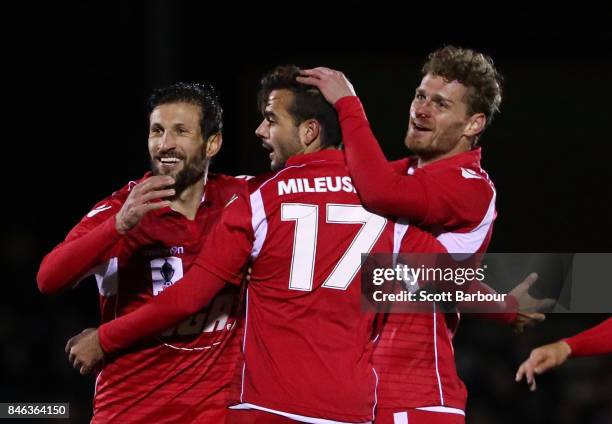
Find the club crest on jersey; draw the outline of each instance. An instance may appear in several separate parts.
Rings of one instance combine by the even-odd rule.
[[[162,266],[160,271],[162,276],[164,280],[164,286],[168,286],[172,284],[172,278],[175,272],[175,271],[171,264],[166,260]]]
[[[159,294],[165,289],[171,286],[183,277],[183,268],[181,259],[177,257],[169,257],[152,259],[150,262],[151,270],[152,287],[153,295],[155,296]]]

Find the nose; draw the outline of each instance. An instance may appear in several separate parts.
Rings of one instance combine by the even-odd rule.
[[[262,139],[266,139],[269,131],[269,127],[267,121],[264,119],[257,128],[256,127],[255,133],[258,137]]]
[[[431,113],[430,102],[428,99],[427,101],[417,102],[416,101],[414,105],[413,104],[414,114],[417,118],[429,118],[431,117]]]
[[[170,131],[165,131],[163,136],[161,137],[159,146],[159,150],[162,151],[167,151],[176,148],[176,143],[173,136]]]

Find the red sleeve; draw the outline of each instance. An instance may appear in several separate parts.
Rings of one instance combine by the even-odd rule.
[[[406,175],[404,168],[408,163],[400,161],[388,163],[381,149],[371,130],[361,103],[357,97],[345,97],[336,102],[335,107],[338,112],[342,130],[347,165],[358,193],[364,205],[371,210],[383,215],[404,218],[416,225],[440,225],[446,228],[458,228],[480,223],[487,211],[492,200],[493,190],[487,181],[472,174],[463,175],[461,168],[453,167],[431,170],[424,168],[422,172],[415,175]]]
[[[102,325],[99,331],[100,342],[103,350],[108,354],[129,346],[140,340],[148,338],[160,333],[199,311],[209,303],[226,282],[237,284],[241,283],[253,245],[253,235],[251,221],[250,204],[246,190],[234,200],[229,202],[222,214],[219,222],[206,240],[203,247],[191,268],[183,278],[135,311]]]
[[[224,286],[225,282],[214,274],[202,268],[198,264],[194,264],[186,275],[182,279],[136,310],[104,324],[99,329],[99,338],[102,349],[106,353],[112,353],[129,346],[139,341],[156,335],[194,314],[207,305]]]
[[[594,327],[564,340],[571,347],[571,356],[575,357],[608,354],[612,353],[612,318],[610,318]]]
[[[425,218],[427,211],[427,200],[424,186],[419,179],[409,175],[401,175],[387,160],[371,130],[370,126],[360,101],[356,96],[342,97],[334,105],[338,113],[341,126],[347,165],[359,196],[366,207],[380,214],[404,218],[418,224]]]
[[[407,174],[409,166],[409,162],[410,162],[408,158],[404,158],[404,159],[397,160],[389,162],[389,163],[395,172],[401,175],[403,175]]]
[[[120,208],[122,203],[119,199],[111,197],[97,204],[70,232],[64,241],[54,248],[42,261],[37,276],[38,289],[45,294],[54,294],[75,284],[88,275],[91,270],[108,258],[112,249],[122,236],[115,229],[115,216]]]
[[[248,186],[244,184],[241,191],[237,192],[235,200],[230,201],[223,212],[219,222],[215,227],[212,233],[206,241],[202,251],[194,263],[210,271],[225,281],[235,284],[241,284],[253,246],[254,238],[251,220],[252,216]]]

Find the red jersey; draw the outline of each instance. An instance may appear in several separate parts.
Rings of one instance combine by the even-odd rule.
[[[223,279],[238,281],[236,270],[242,269],[248,258],[253,261],[246,299],[246,319],[244,341],[244,363],[235,408],[257,409],[289,417],[304,422],[366,422],[373,419],[377,378],[371,364],[372,336],[374,315],[361,311],[360,270],[361,253],[393,251],[394,224],[363,209],[348,176],[341,151],[327,150],[291,157],[283,170],[249,181],[249,194],[230,205],[214,238],[214,244],[222,249],[222,254],[202,256],[202,266]]]
[[[128,423],[223,422],[226,411],[228,388],[239,356],[240,338],[235,327],[239,311],[238,286],[227,286],[210,304],[195,315],[155,338],[107,359],[96,379],[93,422],[117,422]],[[38,282],[43,291],[57,291],[62,280],[66,284],[94,273],[98,284],[102,322],[107,322],[136,309],[181,279],[191,266],[228,200],[244,183],[231,177],[216,175],[209,176],[195,220],[191,220],[167,207],[145,215],[137,227],[124,236],[117,236],[113,219],[134,186],[150,175],[146,175],[141,181],[133,182],[96,205],[42,263]],[[91,246],[75,252],[73,242],[83,237],[89,237],[97,232],[96,239]],[[92,268],[88,273],[82,269],[84,261]]]
[[[436,236],[437,242],[408,246],[403,250],[408,252],[423,248],[423,252],[440,252],[439,248],[450,253],[481,253],[486,251],[492,232],[493,222],[496,216],[495,203],[496,192],[487,174],[480,166],[480,148],[431,163],[418,169],[416,158],[408,158],[392,164],[388,163],[371,131],[359,99],[355,97],[344,97],[335,104],[341,123],[348,167],[364,205],[384,215],[401,217]],[[458,315],[445,315],[435,310],[436,306],[432,304],[432,314],[389,314],[373,357],[374,364],[380,375],[379,408],[398,409],[442,407],[441,411],[453,412],[463,414],[467,395],[464,384],[457,375],[451,338],[458,323]]]

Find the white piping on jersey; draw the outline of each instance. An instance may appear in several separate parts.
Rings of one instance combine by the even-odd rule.
[[[399,219],[394,224],[394,231],[393,252],[394,256],[393,257],[393,266],[395,267],[397,260],[397,255],[400,250],[402,240],[406,233],[409,227],[408,221]]]
[[[456,233],[448,232],[440,234],[437,238],[444,246],[449,253],[470,254],[476,253],[482,245],[490,229],[495,217],[495,209],[496,191],[491,187],[493,191],[493,195],[490,202],[488,209],[482,221],[472,230],[466,233]]]
[[[437,304],[433,303],[433,323],[434,323],[433,327],[434,347],[435,363],[435,367],[438,384],[440,399],[441,404],[444,405],[444,400],[443,393],[442,384],[439,372],[438,360],[437,339],[437,320],[436,305]]]
[[[106,297],[117,294],[118,286],[118,257],[113,257],[108,260],[98,265],[83,277],[84,278],[94,273],[96,279],[99,292],[100,295]]]
[[[488,183],[493,193],[491,200],[486,213],[481,222],[472,230],[466,233],[453,233],[449,232],[440,234],[437,238],[444,246],[449,253],[470,254],[476,253],[484,241],[489,231],[495,217],[495,211],[496,191],[486,172],[481,168],[477,168],[484,176],[479,175],[474,171],[461,168],[462,174],[465,178],[475,178],[474,175],[484,180]],[[412,175],[416,172],[414,167],[410,167],[407,171],[407,175]],[[457,257],[452,254],[453,258],[461,260],[466,258]],[[469,171],[468,177],[464,174]]]
[[[306,423],[319,424],[370,424],[373,422],[371,421],[356,423],[352,423],[348,422],[331,420],[327,419],[310,417],[289,413],[272,409],[249,403],[243,403],[235,405],[229,407],[230,409],[239,410],[245,410],[252,409],[259,410],[270,413],[283,416],[294,420]]]
[[[223,342],[215,342],[213,343],[209,346],[201,347],[187,348],[179,347],[163,342],[162,342],[164,346],[177,350],[184,351],[200,351],[210,349],[222,343]]]
[[[440,413],[455,414],[465,416],[465,412],[462,410],[458,408],[447,407],[443,406],[432,406],[428,407],[418,407],[414,409],[425,411]]]
[[[437,238],[444,246],[453,258],[461,260],[463,258],[458,258],[452,253],[459,254],[474,254],[480,249],[490,230],[492,224],[495,218],[495,213],[496,191],[490,180],[486,179],[493,193],[486,213],[481,222],[473,229],[466,233],[456,233],[448,232],[440,234]]]
[[[103,370],[102,368],[96,377],[94,388],[94,395],[93,397],[95,398],[97,391],[97,389]]]
[[[248,327],[249,309],[249,288],[247,284],[246,295],[246,299],[245,322],[243,338],[243,342],[242,351],[245,356],[246,354],[246,340]],[[243,398],[244,390],[244,385],[246,366],[246,360],[244,360],[241,381],[241,387],[240,402],[244,402]]]
[[[252,212],[252,217],[251,221],[254,235],[254,240],[251,255],[251,261],[253,261],[257,258],[265,240],[267,233],[267,220],[261,192],[259,189],[250,195],[250,200]]]
[[[372,370],[374,374],[375,378],[374,398],[374,404],[372,410],[372,420],[374,420],[376,415],[375,414],[377,403],[378,402],[377,395],[377,390],[379,379],[374,367],[372,367]]]

